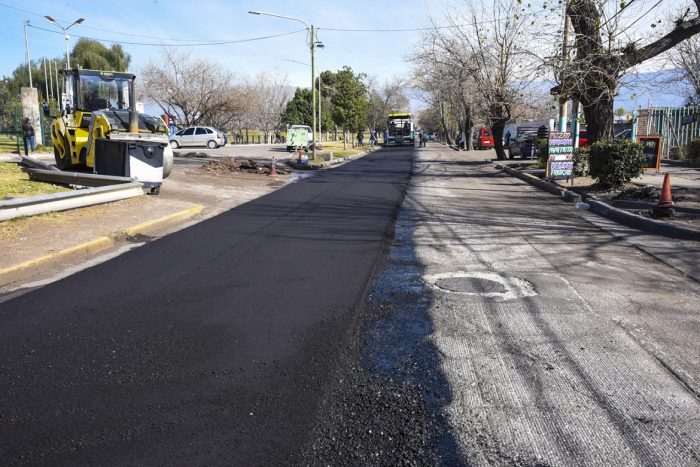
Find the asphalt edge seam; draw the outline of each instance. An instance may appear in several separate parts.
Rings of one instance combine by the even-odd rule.
[[[65,248],[40,257],[28,260],[0,269],[0,286],[4,286],[32,274],[40,268],[59,260],[81,255],[100,252],[114,245],[119,240],[152,231],[167,224],[188,219],[201,212],[205,206],[196,205],[181,211],[119,230],[106,236],[100,236],[80,244]]]

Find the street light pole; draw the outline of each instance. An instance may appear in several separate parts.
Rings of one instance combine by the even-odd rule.
[[[67,31],[74,25],[81,24],[84,20],[84,18],[80,18],[76,20],[68,26],[64,27],[60,24],[53,18],[50,16],[45,16],[45,17],[49,23],[54,24],[63,30],[65,36],[66,58],[66,69],[70,69],[69,46],[69,41],[70,37]]]
[[[316,118],[315,79],[315,47],[314,26],[308,24],[303,20],[299,18],[282,15],[271,13],[256,11],[249,11],[248,14],[269,16],[296,21],[302,23],[309,32],[310,34],[310,41],[309,45],[311,54],[311,87],[310,87],[312,98],[312,132],[316,132]],[[317,134],[314,138],[312,152],[312,156],[315,160],[316,154],[316,140],[318,136]]]

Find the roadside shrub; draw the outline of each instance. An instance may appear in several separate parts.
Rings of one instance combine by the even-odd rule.
[[[574,167],[573,171],[575,177],[584,177],[590,175],[590,170],[589,159],[590,151],[588,147],[584,147],[582,148],[575,148],[573,156]]]
[[[686,160],[690,162],[696,163],[700,163],[700,138],[695,138],[690,142],[686,148],[685,155]]]
[[[599,140],[589,147],[589,155],[590,175],[602,185],[613,187],[621,185],[640,175],[645,164],[645,157],[642,150],[642,146],[627,139]]]
[[[537,140],[537,152],[538,156],[537,169],[545,169],[547,165],[549,149],[548,151],[548,139],[542,138]]]

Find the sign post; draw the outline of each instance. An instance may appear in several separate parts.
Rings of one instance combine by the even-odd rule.
[[[573,183],[573,140],[571,131],[561,132],[550,131],[549,135],[548,146],[548,158],[546,176],[553,179],[572,179]]]
[[[637,136],[637,142],[642,146],[644,155],[646,160],[645,163],[644,170],[655,169],[658,173],[660,170],[660,165],[662,142],[662,136]]]

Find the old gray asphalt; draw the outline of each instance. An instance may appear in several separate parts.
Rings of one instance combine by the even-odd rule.
[[[455,442],[462,462],[477,465],[699,465],[700,457],[700,286],[685,275],[578,217],[572,206],[484,165],[481,153],[469,155],[434,145],[418,152],[411,187],[397,223],[395,243],[385,270],[375,283],[374,300],[386,313],[367,331],[369,367],[378,373],[407,385],[418,385],[436,416],[445,416],[454,443],[447,443],[445,457]]]

